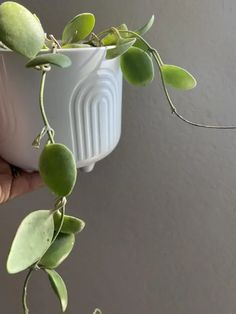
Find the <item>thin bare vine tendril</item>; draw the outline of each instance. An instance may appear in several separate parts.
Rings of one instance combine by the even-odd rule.
[[[46,114],[44,104],[44,95],[45,83],[47,72],[51,71],[51,67],[47,65],[43,65],[41,68],[42,73],[40,85],[39,100],[40,109],[42,117],[44,123],[44,127],[40,133],[36,138],[33,143],[37,147],[40,143],[41,138],[47,133],[50,144],[55,142],[54,138],[55,132],[51,127]],[[55,202],[54,209],[52,213],[58,210],[61,212],[61,218],[59,227],[52,240],[48,249],[49,249],[54,242],[58,236],[61,230],[64,220],[65,213],[65,209],[67,201],[66,197],[59,197]],[[33,265],[29,270],[24,283],[22,297],[22,302],[24,314],[29,314],[29,309],[27,305],[27,291],[29,282],[31,277],[34,270],[41,269],[38,265],[40,261],[39,258],[38,262]]]

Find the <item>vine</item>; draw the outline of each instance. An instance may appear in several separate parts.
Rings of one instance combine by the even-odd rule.
[[[144,25],[135,31],[129,30],[126,24],[108,28],[96,34],[93,31],[95,24],[95,16],[90,13],[83,13],[76,16],[65,25],[60,41],[51,34],[47,36],[44,31],[38,17],[23,6],[15,2],[7,1],[0,4],[0,48],[5,51],[10,49],[28,59],[25,67],[40,71],[41,77],[39,92],[39,105],[43,126],[40,132],[33,141],[32,146],[36,148],[42,148],[40,155],[38,167],[41,176],[47,187],[56,197],[53,209],[33,211],[23,219],[15,235],[7,260],[7,271],[12,274],[28,270],[23,286],[22,299],[23,314],[29,314],[29,308],[27,301],[28,284],[32,275],[35,270],[41,270],[47,274],[51,285],[60,302],[62,312],[66,311],[68,300],[66,285],[61,277],[55,270],[69,255],[75,243],[75,235],[81,232],[85,225],[84,221],[78,218],[66,215],[66,208],[67,198],[72,192],[76,183],[77,173],[76,163],[72,152],[64,144],[56,142],[56,134],[48,119],[44,103],[44,94],[47,76],[54,66],[61,68],[69,68],[72,62],[66,54],[61,53],[61,49],[73,48],[78,49],[85,47],[105,47],[107,59],[119,58],[121,70],[126,81],[137,86],[145,86],[152,82],[155,76],[154,64],[156,65],[160,74],[163,90],[172,113],[182,121],[193,126],[214,129],[236,129],[236,126],[210,125],[190,121],[179,113],[168,92],[168,86],[182,90],[188,90],[196,87],[196,80],[188,71],[178,66],[164,63],[157,49],[153,48],[142,36],[153,26],[154,16]],[[46,144],[42,147],[42,139],[47,135]],[[95,309],[94,314],[101,314],[100,309]]]

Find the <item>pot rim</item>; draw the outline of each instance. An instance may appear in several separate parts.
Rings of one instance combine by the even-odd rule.
[[[60,52],[71,52],[95,50],[106,50],[111,49],[115,47],[115,45],[110,45],[112,46],[108,46],[94,47],[93,46],[89,47],[71,48],[58,48],[57,51]],[[0,47],[0,52],[11,52],[16,53],[16,52],[8,48],[6,49]],[[52,51],[49,49],[42,49],[38,52],[41,53],[46,53]]]

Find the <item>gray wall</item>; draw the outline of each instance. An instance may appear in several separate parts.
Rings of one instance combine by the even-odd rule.
[[[70,300],[68,313],[90,314],[97,305],[102,308],[104,314],[210,314],[236,314],[236,204],[235,200],[236,172],[236,147],[235,132],[197,129],[183,124],[170,114],[157,77],[151,86],[141,89],[125,85],[123,103],[123,134],[119,145],[113,154],[97,165],[91,174],[80,174],[75,192],[68,203],[72,213],[77,214],[87,222],[87,228],[79,237],[76,249],[60,270],[68,284]],[[78,12],[92,11],[96,14],[98,29],[125,21],[132,27],[140,25],[154,12],[157,17],[155,25],[148,36],[154,46],[158,47],[166,62],[182,65],[195,74],[199,82],[197,90],[181,93],[173,92],[178,108],[189,118],[204,122],[236,123],[235,93],[236,71],[236,18],[236,2],[232,0],[206,0],[192,1],[186,0],[108,1],[58,1],[21,0],[21,3],[36,11],[50,32],[57,34],[64,22]],[[26,213],[35,208],[48,208],[52,202],[52,197],[45,188],[30,195],[24,196],[1,207],[0,231],[1,251],[0,267],[1,313],[20,313],[20,297],[23,275],[9,276],[5,271],[6,254],[16,227]],[[29,298],[33,313],[59,314],[56,300],[48,287],[47,280],[37,273],[32,280]]]

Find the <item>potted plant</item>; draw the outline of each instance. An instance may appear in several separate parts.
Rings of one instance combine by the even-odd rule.
[[[85,223],[80,219],[65,214],[67,198],[72,192],[76,181],[77,169],[83,167],[87,172],[92,169],[95,162],[104,157],[112,151],[119,141],[121,126],[122,75],[131,85],[144,86],[152,82],[154,75],[154,64],[158,68],[163,88],[172,113],[185,122],[195,126],[207,128],[235,128],[235,126],[215,126],[192,122],[186,119],[178,112],[169,95],[167,85],[182,90],[187,90],[196,87],[196,80],[189,72],[177,66],[164,63],[157,51],[142,37],[151,27],[154,21],[154,16],[142,27],[132,32],[125,24],[115,27],[110,27],[96,34],[92,33],[96,20],[92,13],[83,13],[76,16],[65,26],[61,39],[46,34],[37,16],[18,3],[7,1],[0,4],[0,39],[1,43],[0,58],[0,112],[1,126],[0,139],[1,153],[8,161],[30,171],[38,168],[46,185],[55,196],[55,204],[47,210],[37,209],[24,218],[17,231],[12,244],[7,261],[7,271],[12,274],[25,270],[29,270],[24,283],[22,302],[24,313],[29,313],[27,302],[27,291],[28,283],[35,270],[40,270],[48,275],[52,287],[60,301],[62,311],[66,310],[68,299],[65,283],[55,270],[66,258],[72,250],[76,235],[83,230]],[[12,150],[17,148],[18,153],[13,155]],[[39,107],[34,106],[39,98]],[[97,308],[94,313],[100,313]],[[35,150],[31,148],[31,142]]]

